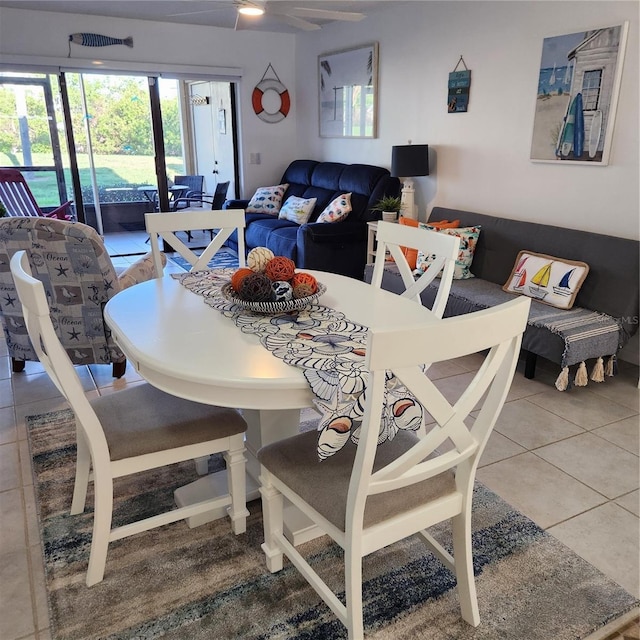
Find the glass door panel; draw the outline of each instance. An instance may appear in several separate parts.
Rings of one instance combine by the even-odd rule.
[[[22,172],[39,206],[44,210],[55,208],[68,200],[60,143],[59,130],[63,132],[63,120],[56,116],[52,87],[55,77],[42,74],[24,74],[2,73],[0,77],[0,166],[15,168]]]

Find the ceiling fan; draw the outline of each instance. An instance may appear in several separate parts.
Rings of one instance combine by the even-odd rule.
[[[236,9],[236,20],[234,29],[238,30],[250,27],[252,21],[265,14],[296,28],[306,31],[319,30],[322,26],[310,20],[341,21],[359,21],[366,17],[363,13],[305,7],[278,6],[278,3],[265,0],[233,0],[232,4]],[[227,9],[230,3],[223,3],[228,6],[177,14],[173,16],[213,12]]]

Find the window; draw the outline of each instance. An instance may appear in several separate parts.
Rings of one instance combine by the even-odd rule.
[[[583,77],[582,89],[583,109],[587,111],[597,110],[599,102],[602,77],[602,69],[585,71]]]

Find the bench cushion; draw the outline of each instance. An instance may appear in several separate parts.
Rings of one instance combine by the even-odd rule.
[[[556,309],[532,299],[527,328],[523,336],[522,348],[559,364],[564,368],[586,360],[615,354],[622,343],[625,335],[618,320],[608,315],[577,307],[570,310]],[[479,278],[468,280],[454,280],[443,317],[456,316],[495,306],[511,300],[515,294],[504,291],[500,285]],[[382,287],[396,293],[401,293],[405,288],[396,265],[391,263],[384,268]],[[426,288],[421,295],[422,303],[431,309],[437,290],[435,284]],[[371,281],[372,265],[367,265],[364,280]]]

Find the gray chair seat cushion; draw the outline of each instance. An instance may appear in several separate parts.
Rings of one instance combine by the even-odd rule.
[[[262,447],[258,453],[258,459],[271,473],[291,488],[314,509],[342,531],[344,531],[348,487],[357,448],[350,442],[332,457],[320,462],[317,455],[317,432],[311,431]],[[450,470],[427,480],[409,487],[371,496],[367,500],[363,526],[368,527],[440,497],[455,492],[455,476]],[[374,466],[374,471],[390,463],[416,443],[417,437],[413,432],[401,431],[393,439],[378,446]]]
[[[192,402],[163,392],[148,384],[141,384],[119,392],[90,400],[91,404],[103,427],[112,460],[118,460],[230,436],[246,431],[246,423],[237,410]]]

